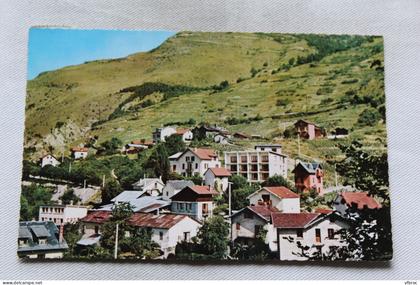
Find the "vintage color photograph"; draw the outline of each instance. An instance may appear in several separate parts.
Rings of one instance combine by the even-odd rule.
[[[85,30],[54,28],[31,28],[29,33],[26,111],[17,256],[23,259],[126,260],[325,261],[392,260],[392,246],[387,152],[386,115],[384,85],[384,44],[382,36],[219,32],[104,30]]]

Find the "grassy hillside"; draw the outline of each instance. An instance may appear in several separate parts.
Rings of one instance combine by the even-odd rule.
[[[134,54],[122,59],[95,61],[42,74],[28,82],[25,147],[36,147],[35,155],[52,146],[57,154],[72,145],[83,142],[90,136],[98,136],[100,142],[115,136],[125,142],[140,138],[151,138],[152,129],[167,124],[184,124],[192,118],[197,122],[217,123],[229,129],[262,136],[270,141],[281,141],[286,153],[292,156],[297,156],[297,139],[281,139],[284,130],[300,118],[311,120],[323,126],[328,131],[337,127],[345,127],[352,131],[349,139],[357,138],[367,143],[374,149],[382,148],[386,139],[385,124],[380,120],[369,125],[358,123],[360,114],[366,109],[377,113],[384,112],[383,43],[381,37],[362,37],[232,33],[200,33],[182,32],[169,39],[159,47],[149,52]],[[340,154],[334,141],[322,140],[301,142],[301,154],[322,160],[326,160]],[[250,142],[239,142],[244,147],[250,146]],[[225,85],[218,85],[223,81],[228,81]]]

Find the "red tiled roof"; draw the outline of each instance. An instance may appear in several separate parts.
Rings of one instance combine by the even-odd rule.
[[[205,186],[196,185],[192,186],[188,186],[188,188],[192,189],[194,192],[200,195],[213,194],[219,194],[219,193],[213,190],[210,186]]]
[[[107,221],[111,217],[112,213],[109,211],[89,211],[87,215],[83,218],[81,220],[82,222],[99,223],[103,223]]]
[[[231,175],[230,171],[225,168],[221,167],[213,167],[208,169],[213,172],[215,176],[225,177],[227,176],[231,176]]]
[[[158,216],[153,214],[147,213],[134,213],[130,219],[129,219],[128,223],[134,226],[142,227],[155,228],[163,228],[168,229],[172,227],[182,220],[187,216],[183,215],[169,214],[162,214]]]
[[[333,210],[331,209],[317,208],[316,210],[315,208],[315,213],[324,214],[328,214],[333,212]]]
[[[275,212],[279,212],[279,210],[278,209],[274,207],[260,206],[248,206],[247,208],[265,218],[265,219],[269,219],[271,217],[271,213]]]
[[[72,150],[70,151],[75,152],[88,152],[88,148],[84,147],[74,147],[70,149]]]
[[[177,135],[182,135],[191,130],[187,129],[177,129],[176,132]]]
[[[318,213],[273,213],[271,214],[272,222],[274,227],[285,228],[303,228],[315,219],[321,214]]]
[[[198,148],[190,148],[189,150],[198,156],[200,159],[205,160],[210,160],[213,158],[217,157],[217,156],[216,152],[212,149]]]
[[[343,198],[346,204],[351,208],[352,204],[356,204],[358,209],[362,210],[365,206],[370,209],[376,209],[381,208],[381,206],[373,197],[369,196],[367,192],[342,192],[341,195]]]
[[[283,186],[276,186],[274,187],[262,187],[269,192],[281,198],[299,198],[299,195],[295,193],[289,189]]]
[[[131,141],[131,144],[142,145],[146,145],[148,146],[153,145],[153,141],[149,141],[142,139],[138,140],[135,140]]]

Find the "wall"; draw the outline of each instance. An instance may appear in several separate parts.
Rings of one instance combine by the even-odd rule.
[[[234,240],[238,237],[254,238],[255,236],[255,226],[258,225],[262,226],[262,227],[266,225],[266,222],[262,220],[262,219],[255,216],[254,215],[252,219],[248,218],[245,218],[243,211],[241,214],[239,214],[232,218],[232,239]],[[240,223],[240,230],[237,230],[236,225],[238,223]]]

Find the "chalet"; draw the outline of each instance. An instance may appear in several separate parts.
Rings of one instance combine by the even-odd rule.
[[[191,238],[195,237],[201,225],[201,223],[186,215],[166,214],[135,213],[128,219],[128,224],[134,227],[145,228],[151,229],[152,233],[152,240],[159,245],[163,256],[165,259],[170,254],[174,254],[176,244],[180,241],[191,241]],[[83,235],[81,240],[79,240],[77,244],[83,246],[90,246],[100,244],[100,240],[102,232],[102,225],[111,219],[112,213],[107,211],[91,211],[82,221],[82,231]],[[126,231],[125,236],[129,237],[134,233]]]
[[[283,186],[274,186],[272,187],[264,187],[253,193],[247,197],[251,206],[261,206],[272,207],[277,208],[280,212],[287,213],[300,213],[300,196],[289,189]]]
[[[272,223],[267,234],[270,238],[269,246],[272,251],[277,253],[279,260],[307,260],[307,257],[298,255],[303,251],[297,246],[300,244],[305,247],[308,247],[307,254],[326,254],[335,249],[346,246],[346,241],[342,239],[340,232],[349,228],[348,222],[344,219],[334,213],[327,214],[313,213],[271,213],[271,219]]]
[[[278,208],[263,206],[248,206],[238,211],[231,216],[231,225],[232,241],[244,241],[250,244],[257,236],[261,229],[267,229],[267,225],[271,222],[271,214],[275,212],[279,212]],[[268,239],[266,241],[268,244]]]
[[[186,142],[191,142],[193,138],[193,134],[191,130],[187,129],[177,129],[175,134],[173,135],[181,136],[183,141]]]
[[[302,138],[312,140],[324,136],[324,132],[322,128],[318,126],[311,122],[304,120],[298,120],[294,125],[297,133],[301,139]]]
[[[156,128],[152,135],[153,135],[153,143],[155,143],[155,144],[162,141],[164,142],[166,137],[168,137],[176,133],[177,132],[175,127],[167,126],[160,128]]]
[[[196,126],[192,131],[193,133],[196,138],[201,140],[207,138],[213,138],[218,134],[226,134],[227,132],[227,130],[223,128],[216,125],[213,126],[207,125]]]
[[[314,162],[311,163],[299,162],[296,166],[293,171],[295,178],[295,187],[301,192],[307,192],[313,189],[320,195],[323,195],[324,193],[323,181],[324,173],[323,169],[320,163]]]
[[[72,157],[77,160],[78,159],[85,159],[88,155],[88,153],[89,149],[85,147],[75,147],[71,148]]]
[[[228,180],[230,176],[231,178],[231,174],[226,168],[220,167],[209,167],[204,174],[204,181],[205,185],[208,185],[220,193],[225,192],[228,188]]]
[[[88,208],[85,206],[75,205],[69,204],[71,205],[43,205],[39,207],[39,221],[51,221],[58,226],[67,224],[71,224],[75,223],[87,215]]]
[[[337,212],[344,216],[349,215],[358,215],[359,211],[368,209],[372,210],[376,210],[382,208],[381,204],[366,192],[343,192],[338,195],[334,201],[334,207]]]
[[[162,190],[165,185],[161,179],[162,178],[143,178],[133,184],[132,185],[132,186],[134,190],[143,191],[147,193],[148,195],[153,196],[159,196],[162,192]]]
[[[177,173],[186,177],[197,175],[203,176],[207,169],[211,167],[220,167],[221,165],[217,154],[213,149],[199,148],[189,148],[183,152],[177,153],[169,157],[171,171]]]
[[[48,155],[45,155],[40,159],[41,163],[41,167],[43,167],[49,165],[56,167],[56,166],[60,165],[60,164],[59,160],[54,157],[54,156],[50,154],[46,154]]]
[[[53,222],[47,221],[42,222],[30,221],[24,221],[19,223],[18,244],[17,254],[21,258],[37,258],[41,259],[48,258],[62,258],[64,252],[69,248],[63,237],[63,227],[60,227],[60,231]]]
[[[225,162],[225,166],[232,174],[241,175],[246,178],[250,182],[264,182],[270,177],[277,175],[287,178],[287,168],[288,156],[281,153],[281,147],[277,146],[266,147],[262,146],[256,146],[255,150],[237,151],[228,151],[224,153],[225,157],[224,162]],[[272,151],[273,148],[277,151]]]
[[[179,192],[184,188],[188,186],[194,186],[194,184],[192,181],[188,180],[168,180],[166,183],[166,184],[162,191],[162,199],[165,200],[169,201],[171,197]]]
[[[200,221],[212,216],[214,207],[213,198],[214,196],[220,194],[215,191],[209,186],[196,186],[188,186],[183,189],[179,192],[171,197],[172,202],[171,209],[173,213],[180,214],[188,215],[195,219],[200,220]]]

